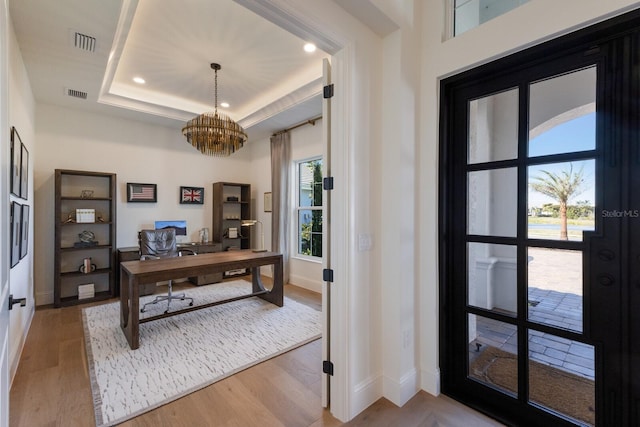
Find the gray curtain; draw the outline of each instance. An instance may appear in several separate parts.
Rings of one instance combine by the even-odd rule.
[[[271,159],[272,191],[272,251],[282,253],[283,257],[283,284],[289,283],[290,267],[289,262],[290,256],[289,219],[291,214],[290,175],[291,163],[290,134],[288,131],[271,136]]]

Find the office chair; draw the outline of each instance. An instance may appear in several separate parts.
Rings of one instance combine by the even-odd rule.
[[[139,240],[141,260],[169,258],[182,256],[184,251],[193,255],[197,255],[195,252],[187,249],[177,250],[176,232],[174,228],[165,228],[167,229],[145,230],[139,231]],[[147,305],[156,304],[162,301],[167,301],[167,306],[164,313],[168,313],[171,301],[175,299],[184,300],[190,300],[189,306],[193,306],[193,298],[187,297],[184,293],[178,294],[173,294],[172,289],[172,280],[168,281],[168,295],[158,295],[153,301],[144,304],[140,311],[145,312]]]

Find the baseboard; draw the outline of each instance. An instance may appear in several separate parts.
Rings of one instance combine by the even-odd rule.
[[[313,281],[301,276],[290,275],[289,283],[305,289],[307,289],[317,293],[322,293],[322,282]]]
[[[21,357],[29,330],[33,320],[35,312],[35,306],[31,306],[28,320],[23,330],[17,345],[18,350],[14,354],[10,355],[9,370],[9,384],[11,389],[12,383],[18,368]]]
[[[383,381],[384,385],[383,392],[385,398],[386,398],[396,405],[400,407],[402,406],[416,394],[420,389],[418,382],[418,373],[417,369],[413,368],[398,380],[385,376]]]
[[[440,372],[437,368],[433,371],[429,370],[421,370],[421,389],[432,395],[437,396],[440,394]]]
[[[376,377],[370,377],[356,386],[353,394],[349,411],[349,419],[352,419],[382,397],[382,376],[378,376]]]
[[[35,302],[36,306],[47,305],[53,304],[54,302],[54,294],[51,290],[51,292],[36,292],[35,297]]]

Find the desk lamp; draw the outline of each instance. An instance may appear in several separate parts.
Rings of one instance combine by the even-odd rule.
[[[252,226],[256,224],[260,224],[261,228],[261,235],[260,233],[261,241],[261,245],[259,249],[253,249],[253,252],[266,252],[266,250],[264,247],[264,227],[261,221],[257,220],[243,220],[241,224],[243,226]]]

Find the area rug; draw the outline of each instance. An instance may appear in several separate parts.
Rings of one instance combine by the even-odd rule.
[[[594,381],[535,361],[529,361],[530,383],[529,399],[533,402],[567,415],[577,420],[591,425],[595,425],[595,408]],[[514,354],[489,346],[472,362],[469,370],[470,376],[478,379],[485,383],[494,385],[514,393],[517,393],[517,358]]]
[[[82,310],[85,341],[97,427],[110,426],[122,422],[193,392],[249,367],[319,338],[321,333],[321,312],[285,297],[284,307],[280,307],[254,297],[140,324],[140,349],[131,350],[120,328],[119,303],[112,303],[86,308]],[[196,304],[251,293],[251,283],[241,280],[189,289],[187,294],[195,299]],[[151,306],[145,317],[164,311],[164,307]],[[141,298],[141,304],[153,298],[149,296]]]

